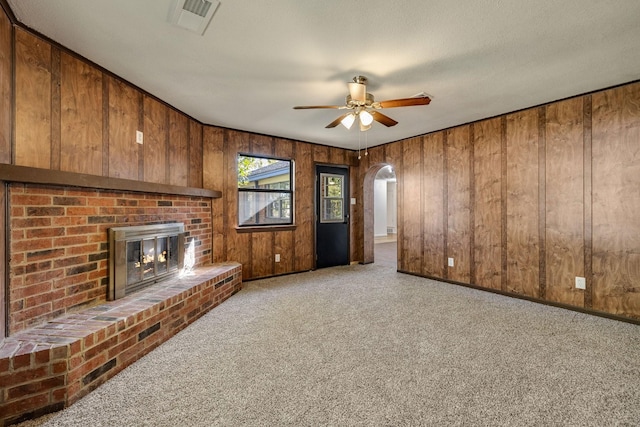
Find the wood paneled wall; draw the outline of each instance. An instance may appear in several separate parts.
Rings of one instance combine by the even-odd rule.
[[[202,149],[203,125],[111,75],[20,28],[15,28],[15,124],[14,161],[16,165],[121,178],[180,186],[202,187]],[[145,142],[141,145],[136,143],[137,130],[143,131]],[[0,44],[4,43],[7,31],[0,23]],[[2,126],[2,135],[5,139],[12,126]],[[11,108],[2,110],[2,120],[11,120],[4,117]],[[2,150],[5,157],[11,150]],[[5,63],[0,56],[0,68]],[[0,92],[5,85],[0,80]],[[5,144],[4,139],[0,139],[0,144]]]
[[[243,264],[243,279],[257,278],[309,270],[314,267],[314,188],[316,163],[344,165],[351,163],[353,155],[350,151],[244,132],[205,126],[203,130],[204,187],[221,189],[224,193],[221,199],[214,200],[213,213],[214,243],[214,261],[234,260]],[[258,231],[237,230],[237,178],[236,159],[238,153],[272,156],[294,160],[295,174],[294,198],[295,202],[295,225],[293,229]],[[360,227],[358,223],[352,223],[352,236]],[[353,188],[351,196],[359,200],[357,189]],[[360,218],[354,212],[355,207],[351,206],[351,218]],[[280,262],[275,262],[275,254],[280,254]],[[357,174],[357,168],[351,167],[351,174]],[[356,242],[352,242],[351,248],[359,246]]]
[[[640,177],[640,82],[534,108],[374,148],[364,168],[385,163],[393,165],[397,171],[399,191],[398,267],[401,271],[468,284],[575,307],[636,319],[640,319]],[[586,277],[586,291],[575,288],[575,277]],[[449,257],[454,259],[454,267],[446,265]]]
[[[3,11],[0,8],[0,163],[11,164],[11,146],[12,124],[12,97],[13,41],[13,28],[10,21]]]

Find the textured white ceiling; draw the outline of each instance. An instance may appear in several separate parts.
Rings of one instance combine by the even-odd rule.
[[[102,66],[206,124],[352,149],[360,142],[373,146],[623,83],[640,79],[640,0],[485,0],[463,1],[441,0],[268,0],[223,0],[203,37],[172,25],[167,20],[176,3],[170,0],[8,0],[19,21]],[[387,109],[382,112],[400,122],[391,129],[375,123],[372,129],[362,134],[342,128],[324,129],[342,110],[292,110],[293,105],[343,104],[348,82],[355,74],[369,77],[369,91],[379,100],[409,97],[424,91],[434,99],[428,106]]]

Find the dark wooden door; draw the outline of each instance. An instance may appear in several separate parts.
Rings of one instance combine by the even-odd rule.
[[[347,168],[324,166],[317,165],[316,170],[316,268],[321,268],[349,264],[349,174]]]

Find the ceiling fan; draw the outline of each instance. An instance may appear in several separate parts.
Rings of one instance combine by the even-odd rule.
[[[347,109],[351,111],[340,116],[325,127],[330,128],[336,127],[338,124],[342,124],[349,130],[357,118],[358,119],[361,132],[370,129],[374,120],[388,127],[395,126],[398,122],[376,110],[384,108],[389,108],[426,105],[430,103],[431,99],[427,96],[423,94],[415,97],[381,101],[375,101],[374,96],[366,91],[367,78],[363,76],[355,76],[352,81],[348,83],[349,95],[347,95],[345,105],[340,106],[336,105],[298,106],[292,107],[295,109]]]

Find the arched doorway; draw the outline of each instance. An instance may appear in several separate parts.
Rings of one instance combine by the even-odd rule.
[[[397,187],[396,172],[391,164],[381,163],[372,166],[366,173],[364,183],[364,263],[375,263],[397,269]]]

